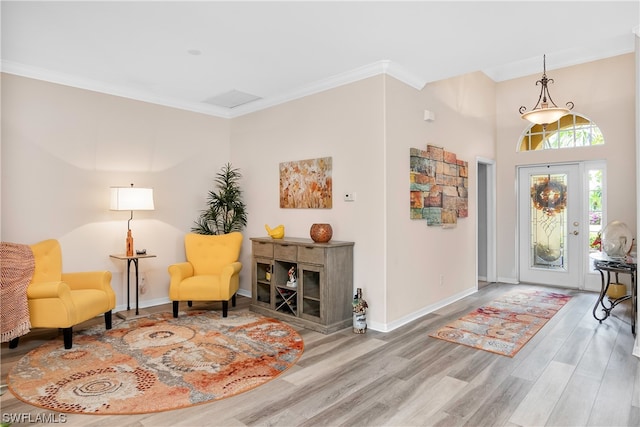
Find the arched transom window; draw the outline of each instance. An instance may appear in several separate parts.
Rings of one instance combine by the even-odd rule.
[[[518,146],[518,151],[524,151],[545,150],[567,148],[580,147],[604,144],[604,138],[598,126],[587,118],[575,113],[571,113],[562,117],[556,122],[545,125],[533,125],[524,132]]]

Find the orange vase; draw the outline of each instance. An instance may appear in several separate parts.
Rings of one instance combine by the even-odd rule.
[[[310,236],[313,241],[319,243],[325,243],[331,240],[332,236],[332,228],[330,224],[324,224],[318,223],[312,225],[310,231]]]

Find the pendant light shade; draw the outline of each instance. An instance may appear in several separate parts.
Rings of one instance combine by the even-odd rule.
[[[569,113],[570,110],[566,108],[552,107],[551,108],[542,106],[541,108],[532,110],[522,114],[522,118],[531,122],[535,124],[544,125],[554,122],[558,120],[562,117]]]
[[[541,84],[541,91],[537,102],[533,109],[526,111],[526,107],[521,106],[519,110],[522,118],[536,124],[544,126],[558,120],[565,115],[569,113],[574,106],[573,102],[570,101],[566,103],[567,108],[558,107],[552,99],[548,90],[548,83],[553,83],[554,79],[548,79],[546,75],[546,55],[543,56],[543,74],[541,79],[536,81],[536,85]]]

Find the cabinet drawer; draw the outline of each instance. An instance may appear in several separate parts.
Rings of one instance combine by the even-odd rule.
[[[298,261],[304,263],[308,263],[320,265],[324,265],[325,248],[308,246],[298,246]]]
[[[259,242],[254,241],[252,246],[252,250],[253,256],[260,257],[273,258],[274,251],[273,247],[273,243]]]
[[[277,244],[274,248],[274,256],[276,259],[283,260],[291,261],[295,262],[297,259],[297,250],[296,252],[297,247],[294,245],[287,245]]]

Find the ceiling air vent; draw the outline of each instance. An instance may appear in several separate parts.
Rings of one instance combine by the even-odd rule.
[[[261,99],[260,97],[239,91],[234,89],[234,90],[217,95],[207,99],[203,102],[216,106],[228,108],[232,108],[252,102]]]

